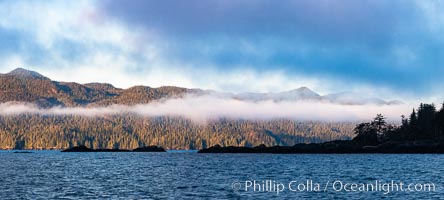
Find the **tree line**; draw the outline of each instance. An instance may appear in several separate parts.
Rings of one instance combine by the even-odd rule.
[[[179,117],[144,117],[132,114],[120,115],[105,115],[97,117],[90,117],[74,115],[54,115],[23,114],[19,115],[0,116],[0,149],[63,149],[78,145],[84,145],[90,148],[110,148],[133,149],[139,147],[151,145],[161,146],[168,149],[201,149],[218,144],[222,146],[256,146],[262,144],[269,146],[276,145],[293,145],[297,143],[306,143],[321,142],[340,139],[351,139],[353,135],[353,128],[357,123],[337,122],[314,122],[307,121],[303,122],[285,119],[265,120],[250,120],[224,119],[210,120],[204,123],[198,123],[188,119]]]
[[[417,109],[413,109],[412,113],[408,117],[402,116],[401,125],[397,126],[386,122],[385,118],[382,114],[378,114],[371,122],[361,123],[356,126],[354,130],[356,136],[354,140],[365,145],[375,145],[389,141],[405,141],[428,140],[444,140],[444,103],[441,108],[442,109],[437,110],[435,104],[427,104],[421,103]]]

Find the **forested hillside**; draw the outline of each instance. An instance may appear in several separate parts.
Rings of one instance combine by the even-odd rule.
[[[21,115],[0,116],[0,149],[61,149],[83,144],[91,148],[112,148],[133,149],[140,146],[157,145],[170,149],[200,149],[219,144],[223,146],[255,146],[260,144],[271,145],[293,145],[297,143],[304,143],[321,142],[339,139],[350,139],[353,135],[353,130],[355,123],[302,122],[283,119],[262,121],[258,120],[234,120],[224,119],[209,121],[205,123],[197,123],[184,118],[170,117],[147,118],[134,115],[121,115],[94,117],[87,117],[67,115],[46,116],[40,115]]]
[[[355,123],[335,122],[303,122],[284,119],[274,120],[254,120],[224,119],[210,120],[205,123],[197,123],[189,118],[171,117],[145,117],[133,113],[105,114],[91,116],[60,113],[55,115],[51,114],[36,113],[32,114],[22,110],[12,115],[3,113],[0,117],[0,149],[61,149],[79,145],[85,145],[91,148],[112,148],[133,149],[141,146],[152,145],[158,145],[170,149],[200,149],[218,144],[222,146],[255,146],[260,144],[271,145],[293,145],[297,143],[310,143],[352,138]],[[117,88],[110,84],[104,83],[95,83],[81,84],[73,82],[62,82],[54,81],[36,72],[18,68],[6,74],[0,74],[0,102],[7,106],[10,102],[34,104],[41,108],[76,108],[104,108],[115,105],[142,105],[161,100],[175,98],[182,98],[189,94],[196,96],[212,95],[215,99],[220,98],[229,98],[241,101],[257,102],[262,101],[288,102],[305,101],[326,102],[334,104],[363,104],[370,103],[390,105],[394,103],[381,100],[368,99],[342,94],[326,95],[322,96],[305,87],[285,92],[273,93],[246,93],[236,94],[168,86],[153,88],[145,86],[136,86],[126,89]]]
[[[0,74],[0,103],[13,101],[33,103],[41,107],[66,106],[66,107],[83,106],[104,106],[114,104],[132,105],[137,104],[142,104],[165,98],[170,98],[181,97],[189,93],[193,93],[204,92],[200,90],[189,89],[177,87],[166,86],[157,88],[153,88],[145,86],[136,86],[126,89],[116,88],[109,84],[97,83],[84,84],[84,85],[72,82],[61,82],[53,81],[35,72],[18,68],[6,74]]]
[[[153,88],[146,86],[134,86],[127,89],[117,88],[110,84],[104,83],[93,83],[81,84],[73,82],[60,82],[54,81],[36,72],[27,70],[19,68],[5,74],[0,74],[0,103],[11,102],[11,101],[32,103],[45,108],[57,106],[67,107],[86,106],[106,106],[115,104],[128,105],[145,104],[159,100],[184,97],[189,94],[196,96],[212,95],[216,97],[230,98],[242,101],[251,101],[255,102],[260,101],[291,102],[302,101],[327,102],[335,104],[355,105],[372,104],[384,105],[403,104],[399,101],[387,101],[375,98],[365,98],[358,95],[343,93],[330,94],[322,96],[313,91],[308,88],[304,87],[288,91],[273,93],[241,93],[237,94],[197,89],[189,89],[180,87],[168,86]]]

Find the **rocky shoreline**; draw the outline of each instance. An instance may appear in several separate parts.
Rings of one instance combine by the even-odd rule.
[[[124,149],[91,149],[85,146],[81,145],[79,146],[77,146],[60,151],[63,152],[166,152],[164,148],[163,147],[153,146],[140,147],[132,150]]]
[[[298,144],[291,146],[278,146],[266,147],[265,145],[261,145],[254,147],[233,147],[235,146],[222,147],[218,145],[205,149],[200,150],[198,153],[263,153],[286,154],[340,154],[342,153],[347,154],[370,153],[394,153],[401,154],[444,153],[444,141],[415,141],[393,142],[388,142],[373,146],[363,146],[351,140],[338,140],[322,143]]]

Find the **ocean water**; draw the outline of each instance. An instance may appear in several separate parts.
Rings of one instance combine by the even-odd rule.
[[[0,199],[173,199],[302,199],[373,199],[377,198],[400,199],[444,199],[444,155],[431,154],[423,155],[369,154],[340,154],[336,155],[312,154],[275,155],[271,154],[199,154],[195,152],[179,151],[164,153],[134,153],[130,152],[120,153],[63,153],[56,151],[34,151],[28,154],[18,154],[11,151],[0,151]],[[402,182],[404,191],[400,188]]]

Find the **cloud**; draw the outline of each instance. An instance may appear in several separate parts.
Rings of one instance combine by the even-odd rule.
[[[135,29],[105,19],[96,8],[93,1],[35,1],[31,2],[17,1],[1,1],[0,6],[0,12],[5,15],[0,20],[0,36],[19,32],[19,37],[13,38],[13,42],[17,49],[9,50],[3,46],[4,53],[0,57],[7,61],[0,64],[3,73],[18,67],[30,68],[46,75],[56,80],[83,82],[109,82],[122,87],[129,87],[135,84],[143,84],[144,77],[139,75],[142,68],[146,73],[145,67],[149,68],[155,62],[157,47],[147,44],[151,41],[150,36],[146,32],[140,33]],[[146,43],[142,45],[138,45],[140,37],[144,39]]]
[[[105,115],[134,114],[147,117],[166,116],[176,116],[188,118],[198,122],[204,122],[208,120],[221,118],[244,119],[255,119],[266,120],[278,118],[284,118],[298,120],[323,121],[360,121],[372,119],[376,114],[381,113],[385,115],[390,121],[399,122],[401,115],[407,115],[411,110],[413,106],[404,104],[402,105],[341,105],[328,103],[312,102],[280,102],[268,101],[250,102],[212,96],[189,96],[185,98],[174,99],[132,106],[118,105],[113,105],[105,107],[80,107],[68,108],[56,107],[47,109],[39,108],[32,104],[14,103],[10,102],[0,104],[0,115],[14,115],[26,113],[48,115],[78,115],[91,117]]]
[[[269,0],[249,1],[226,1],[212,0],[203,2],[193,0],[185,2],[169,1],[132,1],[128,3],[117,1],[0,1],[0,42],[4,44],[0,48],[0,71],[6,72],[16,67],[28,68],[39,72],[55,80],[81,82],[106,82],[125,88],[135,85],[146,85],[154,87],[165,85],[239,92],[249,91],[258,92],[283,91],[305,86],[325,94],[346,91],[360,93],[364,96],[373,96],[389,99],[407,98],[415,101],[419,99],[442,98],[439,92],[444,89],[440,76],[444,71],[444,50],[443,45],[442,6],[426,1],[335,1],[284,0],[277,3]]]
[[[129,23],[147,27],[168,35],[194,37],[206,36],[210,34],[224,34],[235,36],[279,35],[289,37],[296,35],[314,35],[318,38],[328,39],[323,42],[355,42],[355,40],[362,40],[369,43],[375,42],[375,40],[389,40],[390,35],[386,32],[393,30],[400,20],[412,19],[407,11],[411,11],[411,4],[398,1],[364,1],[358,2],[351,0],[327,0],[315,1],[301,0],[297,1],[287,0],[277,2],[270,0],[262,0],[254,1],[242,0],[231,2],[220,0],[201,1],[193,0],[182,2],[167,0],[161,2],[149,0],[136,0],[129,3],[122,4],[118,1],[109,0],[99,3],[100,8],[108,13],[110,17],[116,17]],[[393,14],[403,12],[403,17]]]
[[[443,8],[440,4],[427,1],[376,1],[295,1],[287,0],[276,2],[268,0],[227,2],[222,0],[177,2],[169,1],[134,1],[130,4],[121,4],[117,1],[103,1],[99,6],[110,18],[162,34],[172,47],[169,51],[170,59],[180,63],[191,63],[198,66],[207,65],[214,66],[219,69],[238,71],[247,67],[259,71],[266,71],[270,68],[283,71],[290,80],[292,76],[321,77],[338,82],[389,88],[397,93],[409,93],[412,89],[416,95],[427,96],[433,94],[429,89],[431,84],[440,88],[444,87],[440,82],[440,77],[428,72],[444,70],[444,50],[441,36],[444,32],[441,28],[441,12]]]

